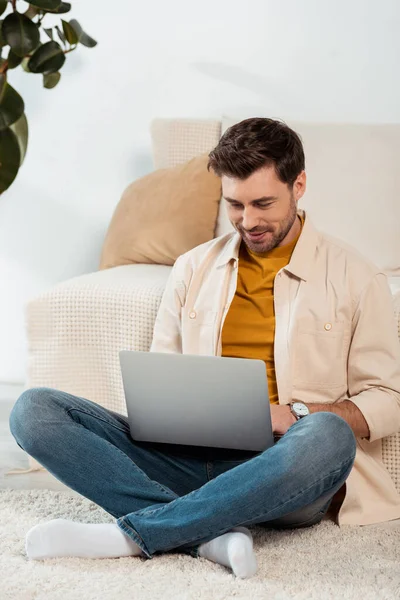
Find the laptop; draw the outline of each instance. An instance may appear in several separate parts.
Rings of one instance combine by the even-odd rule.
[[[262,451],[274,445],[265,362],[261,360],[182,354],[146,352],[121,350],[119,355],[130,430],[133,440],[151,442],[243,450]]]

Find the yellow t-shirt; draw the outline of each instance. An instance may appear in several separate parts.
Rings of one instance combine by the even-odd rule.
[[[224,323],[222,334],[222,356],[229,357],[257,359],[263,360],[266,365],[270,403],[279,404],[275,371],[274,352],[275,320],[273,287],[275,277],[278,271],[289,263],[292,254],[301,232],[291,243],[261,254],[250,251],[242,241],[239,252],[239,260],[237,289]]]

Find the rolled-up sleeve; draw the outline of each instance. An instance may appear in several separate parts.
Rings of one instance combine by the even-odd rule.
[[[370,429],[370,436],[364,440],[372,442],[400,431],[400,347],[397,331],[397,325],[394,313],[394,302],[386,277],[383,273],[377,273],[362,292],[353,317],[353,333],[348,360],[348,382],[349,398],[361,411]]]

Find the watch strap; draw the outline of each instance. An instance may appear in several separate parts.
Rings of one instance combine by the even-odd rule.
[[[295,416],[296,420],[299,420],[301,417],[294,411],[293,406],[294,402],[290,402],[292,403],[289,403],[290,410],[293,415]]]

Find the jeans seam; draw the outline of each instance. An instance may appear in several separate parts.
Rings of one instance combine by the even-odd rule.
[[[81,412],[81,413],[90,415],[98,420],[108,424],[116,429],[125,433],[129,433],[129,429],[119,427],[113,423],[103,417],[100,416],[90,411],[90,410],[72,407],[65,411],[68,415],[73,411]]]
[[[333,475],[338,472],[342,472],[342,466],[327,475],[321,479],[315,482],[297,494],[297,495],[290,499],[281,506],[283,506],[292,500],[308,490],[316,484]],[[197,542],[204,537],[208,537],[203,534],[199,537],[194,539],[190,538],[184,541],[179,541],[179,546],[185,545],[189,542],[193,542],[195,546]],[[244,525],[247,523],[252,523],[256,519],[262,516],[262,512],[260,515],[254,516],[250,519],[246,521],[241,522],[237,525]],[[219,533],[226,531],[226,527],[221,529],[213,532],[209,531],[207,535],[212,535],[217,538]],[[179,498],[183,500],[198,490],[194,490],[185,496]],[[355,456],[341,465],[346,464],[354,461]],[[163,509],[166,507],[161,507],[152,512]],[[236,528],[236,525],[231,526]]]
[[[253,455],[255,456],[251,456],[241,459],[221,459],[217,458],[212,462],[218,463],[239,464],[237,465],[247,462],[247,461],[257,457],[263,452]]]
[[[162,506],[157,508],[150,511],[147,508],[143,509],[138,510],[140,511],[135,511],[133,514],[140,517],[140,516],[144,516],[165,508],[165,506]],[[177,495],[175,499],[179,499],[182,500],[186,499],[198,491],[198,487],[187,494],[183,496],[179,496]]]
[[[117,520],[117,526],[121,528],[124,533],[130,537],[142,550],[145,554],[147,558],[152,558],[151,554],[150,554],[144,541],[136,530],[127,525],[125,521],[121,520],[122,518]]]

